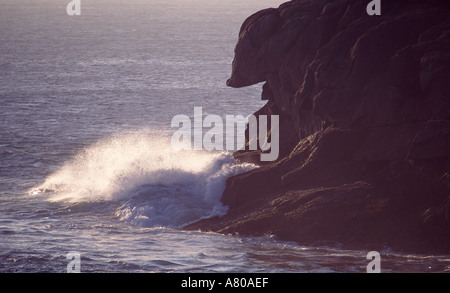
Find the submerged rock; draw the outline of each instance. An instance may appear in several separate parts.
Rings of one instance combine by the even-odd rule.
[[[256,115],[280,115],[280,158],[275,162],[262,164],[255,155],[259,151],[241,151],[234,154],[238,160],[260,163],[261,168],[229,178],[222,200],[230,209],[227,215],[200,221],[185,228],[251,235],[273,234],[284,240],[296,241],[302,244],[341,244],[346,247],[379,250],[388,247],[401,251],[432,252],[450,252],[450,12],[448,1],[382,1],[382,16],[369,16],[366,12],[366,0],[301,0],[288,2],[275,9],[268,9],[255,13],[245,21],[239,33],[231,76],[227,83],[230,87],[243,87],[264,81],[262,97],[268,103]]]

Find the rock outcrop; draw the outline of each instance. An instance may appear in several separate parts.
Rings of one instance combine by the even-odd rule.
[[[239,160],[261,163],[259,169],[229,178],[222,200],[230,209],[226,216],[202,220],[185,228],[248,235],[272,234],[283,240],[296,241],[304,245],[337,244],[350,248],[378,250],[388,247],[399,251],[432,252],[450,252],[450,13],[448,1],[382,0],[382,15],[369,16],[366,12],[367,0],[301,0],[287,2],[278,8],[260,11],[249,17],[242,25],[235,51],[232,74],[227,84],[232,87],[242,87],[264,82],[262,96],[268,102],[256,115],[280,115],[280,156],[277,161],[263,164],[258,161],[259,151],[239,151],[234,156]]]

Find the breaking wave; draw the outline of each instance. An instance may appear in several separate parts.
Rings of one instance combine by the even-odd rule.
[[[170,144],[170,138],[145,131],[118,134],[101,140],[77,154],[73,159],[67,162],[58,170],[46,178],[44,183],[29,192],[34,195],[46,195],[49,201],[82,202],[112,201],[122,203],[115,213],[120,219],[144,227],[162,226],[167,227],[179,227],[196,220],[206,217],[225,215],[227,208],[220,201],[228,177],[256,168],[255,164],[237,163],[228,152],[187,151],[174,151]]]

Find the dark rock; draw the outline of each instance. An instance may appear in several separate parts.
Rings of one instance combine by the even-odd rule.
[[[397,250],[423,252],[450,252],[450,12],[448,1],[382,1],[382,16],[367,16],[365,1],[352,0],[321,1],[317,0],[288,1],[277,9],[267,9],[250,16],[242,26],[236,47],[232,74],[227,84],[235,88],[264,82],[262,97],[268,103],[255,115],[280,115],[280,156],[277,161],[263,164],[259,161],[259,151],[241,151],[234,154],[237,159],[262,164],[261,168],[229,178],[221,200],[231,208],[226,216],[198,221],[185,228],[251,235],[273,234],[284,240],[292,240],[304,244],[328,244],[337,242],[347,247],[380,250],[387,246]]]

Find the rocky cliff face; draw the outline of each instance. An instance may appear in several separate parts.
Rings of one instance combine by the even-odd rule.
[[[280,142],[281,154],[278,161],[263,165],[258,169],[229,179],[221,201],[231,208],[226,216],[196,222],[185,228],[251,235],[273,234],[284,240],[292,240],[304,244],[342,244],[346,247],[379,250],[386,247],[404,251],[431,252],[450,252],[450,13],[448,1],[382,1],[382,16],[368,16],[366,11],[367,0],[301,0],[287,2],[278,8],[260,11],[249,17],[242,26],[235,52],[232,74],[227,84],[232,87],[241,87],[264,82],[262,96],[268,102],[256,115],[280,114]],[[238,160],[257,162],[257,151],[242,151],[234,154]]]

